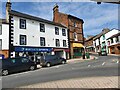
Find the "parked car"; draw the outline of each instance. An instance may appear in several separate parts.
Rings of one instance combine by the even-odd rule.
[[[0,65],[3,65],[0,67],[1,71],[0,69],[2,75],[8,75],[9,73],[22,71],[25,70],[32,70],[36,69],[37,66],[34,62],[27,58],[23,57],[18,57],[20,58],[11,58],[0,60]]]
[[[60,57],[55,55],[48,55],[46,56],[42,56],[41,59],[40,64],[41,66],[45,66],[50,67],[52,65],[61,64],[59,63],[64,64],[66,63],[66,59]]]
[[[40,62],[41,56],[39,55],[34,55],[27,57],[32,60],[35,64],[40,64]]]
[[[101,51],[101,56],[107,56],[107,52],[105,51]]]

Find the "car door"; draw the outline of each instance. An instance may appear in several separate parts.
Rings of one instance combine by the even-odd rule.
[[[21,70],[28,70],[31,64],[30,63],[29,59],[25,58],[21,58]]]

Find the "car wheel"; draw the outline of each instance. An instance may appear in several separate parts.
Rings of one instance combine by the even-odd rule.
[[[49,63],[47,63],[46,66],[49,67],[52,65]]]
[[[35,70],[35,66],[31,66],[30,68],[31,72],[33,70]]]
[[[2,75],[6,76],[7,74],[8,76],[8,70],[3,70],[2,73]]]
[[[62,64],[65,64],[65,61],[63,59]]]

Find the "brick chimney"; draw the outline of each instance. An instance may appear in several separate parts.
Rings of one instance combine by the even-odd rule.
[[[9,23],[9,13],[11,10],[11,4],[10,0],[8,0],[8,2],[6,4],[6,22]]]
[[[55,3],[53,10],[53,21],[58,23],[59,11],[59,6],[56,4]]]

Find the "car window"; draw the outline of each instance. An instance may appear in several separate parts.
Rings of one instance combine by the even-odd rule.
[[[22,63],[26,63],[29,62],[29,59],[25,58],[22,58],[21,61]]]
[[[11,59],[12,64],[13,63],[16,63],[16,60],[15,59]]]

